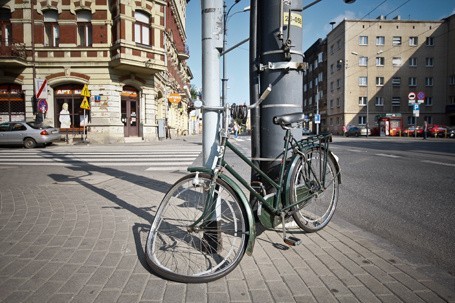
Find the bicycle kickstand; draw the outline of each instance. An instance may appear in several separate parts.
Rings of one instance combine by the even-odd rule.
[[[292,246],[296,246],[301,244],[301,240],[298,238],[291,236],[287,237],[286,235],[285,218],[285,214],[283,211],[281,214],[281,220],[283,235],[283,240],[287,245]]]

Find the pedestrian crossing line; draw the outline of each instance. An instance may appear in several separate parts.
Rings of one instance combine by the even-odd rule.
[[[200,149],[197,150],[183,151],[171,151],[165,152],[161,151],[133,153],[127,152],[98,152],[70,153],[58,152],[60,153],[37,152],[33,153],[27,152],[15,153],[17,152],[0,152],[0,168],[9,168],[21,166],[31,166],[74,167],[88,166],[107,167],[140,167],[148,171],[165,171],[186,170],[188,166],[192,165],[200,153]]]

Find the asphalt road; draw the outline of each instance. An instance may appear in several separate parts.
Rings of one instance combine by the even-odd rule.
[[[342,169],[342,193],[334,220],[349,222],[390,242],[404,251],[415,262],[422,260],[429,261],[455,276],[455,197],[455,139],[432,139],[426,140],[410,138],[346,138],[336,137],[332,145],[333,151],[339,156]]]

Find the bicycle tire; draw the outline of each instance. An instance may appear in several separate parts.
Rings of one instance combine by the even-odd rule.
[[[290,187],[290,203],[296,203],[302,201],[293,214],[293,217],[298,226],[306,232],[315,232],[325,227],[331,219],[335,211],[339,194],[339,190],[338,171],[333,158],[324,148],[317,146],[308,150],[301,156],[299,161],[292,173]]]
[[[164,197],[157,211],[148,236],[146,246],[146,259],[153,272],[166,279],[185,283],[205,283],[221,278],[233,270],[240,262],[244,254],[248,242],[249,228],[245,209],[236,193],[227,183],[220,179],[216,181],[216,193],[219,203],[214,207],[217,211],[207,214],[201,222],[206,222],[206,228],[199,224],[200,230],[190,231],[190,225],[200,218],[203,213],[209,191],[211,179],[210,175],[193,173],[182,178],[175,183]]]

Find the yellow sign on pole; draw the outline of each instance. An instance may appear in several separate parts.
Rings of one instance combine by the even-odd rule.
[[[80,106],[80,108],[87,110],[90,110],[91,108],[86,96],[84,96],[83,100]]]
[[[90,91],[88,90],[88,86],[89,85],[85,84],[81,92],[81,95],[85,97],[90,97]]]

